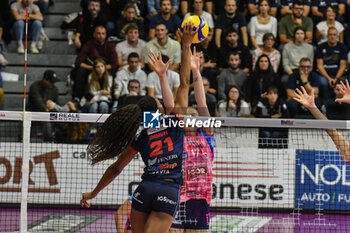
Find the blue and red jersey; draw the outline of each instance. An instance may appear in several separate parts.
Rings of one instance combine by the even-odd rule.
[[[182,172],[182,158],[184,135],[183,129],[177,125],[178,126],[162,127],[159,129],[143,129],[135,138],[130,147],[136,152],[140,153],[145,164],[144,173],[142,176],[143,181],[144,180],[173,179],[176,183],[181,184],[183,183]],[[175,122],[180,120],[178,118],[173,111],[171,117],[164,119],[167,121],[171,121]]]

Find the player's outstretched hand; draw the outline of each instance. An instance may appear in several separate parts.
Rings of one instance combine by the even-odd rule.
[[[86,207],[89,208],[90,206],[90,205],[87,201],[94,198],[96,196],[92,196],[94,195],[90,192],[86,192],[88,193],[84,193],[82,194],[82,198],[80,202],[80,203],[82,207]]]
[[[163,63],[162,58],[162,56],[160,52],[158,52],[158,59],[154,52],[150,52],[152,53],[148,55],[150,59],[149,64],[154,71],[156,72],[159,77],[162,77],[167,74],[166,73],[169,67],[171,60],[170,58],[167,63]]]
[[[340,103],[344,102],[346,103],[350,103],[350,86],[348,80],[346,80],[346,85],[342,82],[339,83],[341,84],[337,84],[337,89],[338,87],[343,96],[342,98],[336,98],[335,102],[339,102]]]
[[[310,95],[307,92],[303,86],[301,86],[301,90],[298,89],[298,87],[295,91],[295,95],[293,98],[293,99],[302,104],[307,108],[310,109],[316,107],[315,102],[314,91],[312,88]]]
[[[193,53],[191,55],[191,69],[194,70],[199,70],[200,68],[200,57],[204,54],[201,52],[196,52],[196,48],[194,45],[193,49]]]
[[[193,30],[194,26],[194,22],[193,21],[189,21],[184,24],[183,30],[182,32],[179,28],[178,31],[178,32],[180,36],[183,46],[191,46],[194,36],[197,33],[198,29],[194,31]]]

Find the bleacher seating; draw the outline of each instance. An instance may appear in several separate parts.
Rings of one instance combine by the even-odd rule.
[[[61,29],[60,26],[64,16],[72,12],[76,12],[80,10],[80,0],[61,0],[55,1],[54,5],[50,6],[44,18],[45,31],[51,41],[44,41],[44,45],[40,54],[28,54],[27,81],[27,94],[29,90],[30,84],[41,79],[43,74],[46,69],[51,69],[56,71],[58,77],[61,81],[55,84],[58,87],[60,95],[60,102],[63,103],[70,99],[71,97],[67,87],[67,76],[72,68],[76,57],[76,51],[74,45],[69,45],[67,37],[68,32]],[[9,65],[2,71],[19,74],[19,81],[17,82],[4,81],[4,88],[5,92],[4,101],[2,108],[8,110],[23,110],[23,90],[24,68],[24,55],[17,54],[16,50],[17,48],[15,41],[12,41],[7,47],[7,52],[6,57],[9,63]]]

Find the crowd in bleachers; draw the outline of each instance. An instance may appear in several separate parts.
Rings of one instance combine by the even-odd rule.
[[[75,30],[73,39],[77,52],[75,67],[70,74],[73,81],[72,97],[82,111],[94,113],[109,113],[128,103],[135,103],[142,95],[150,95],[162,101],[161,91],[158,78],[148,65],[148,53],[160,51],[163,55],[163,60],[171,59],[168,75],[169,83],[175,95],[179,84],[179,71],[181,64],[181,45],[177,30],[180,26],[183,19],[192,15],[200,15],[207,21],[210,29],[208,37],[199,44],[193,44],[198,51],[202,51],[201,67],[208,105],[212,116],[242,117],[289,118],[307,118],[312,117],[305,108],[293,100],[294,90],[302,86],[309,92],[314,89],[317,104],[327,115],[330,119],[350,119],[350,105],[334,103],[334,99],[339,93],[335,84],[348,78],[348,48],[350,44],[350,1],[338,0],[183,0],[81,0],[81,14],[77,14],[71,26]],[[27,5],[29,9],[29,33],[31,42],[29,49],[31,53],[39,53],[42,46],[40,36],[44,14],[49,4],[49,0],[17,0],[6,8],[1,8],[0,31],[0,40],[10,37],[18,43],[17,53],[24,53],[23,42],[24,10]],[[191,93],[189,93],[189,106],[197,106]],[[12,15],[12,22],[8,22],[8,16],[10,11]],[[1,103],[1,85],[0,81],[0,105]]]

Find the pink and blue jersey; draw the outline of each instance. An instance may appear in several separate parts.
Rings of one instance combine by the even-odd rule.
[[[185,136],[183,146],[183,175],[184,183],[181,189],[181,196],[180,201],[181,203],[187,201],[191,199],[205,199],[210,206],[212,194],[212,186],[213,176],[212,171],[214,156],[214,135],[210,136],[204,132],[202,128],[199,128],[197,132],[197,136]]]

